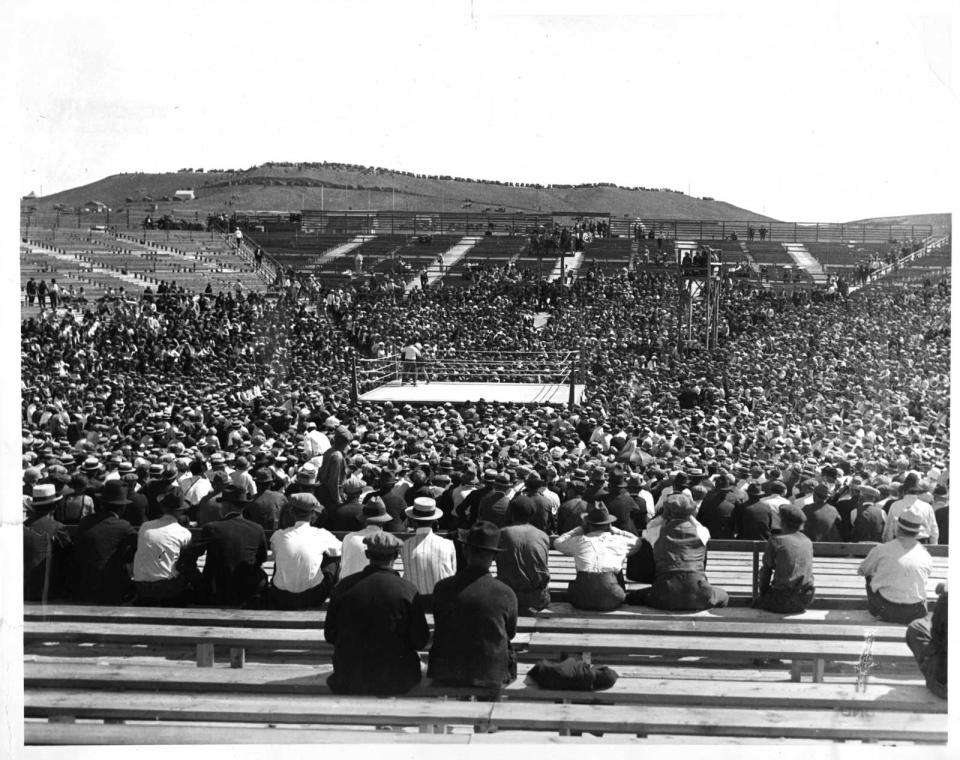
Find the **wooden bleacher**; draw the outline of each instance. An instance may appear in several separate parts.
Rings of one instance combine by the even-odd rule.
[[[799,615],[782,616],[741,606],[693,613],[674,613],[627,605],[609,613],[588,613],[556,600],[547,611],[521,618],[514,643],[519,655],[519,679],[498,691],[475,691],[438,686],[426,680],[409,694],[396,698],[343,697],[330,694],[326,684],[332,650],[322,637],[323,610],[292,612],[242,609],[115,607],[62,604],[25,604],[25,683],[28,744],[99,743],[241,742],[432,741],[463,743],[506,740],[547,742],[637,741],[636,737],[705,737],[735,740],[945,742],[947,704],[927,691],[904,639],[904,627],[873,620],[863,608],[863,580],[852,573],[869,545],[816,544],[815,581],[830,602]],[[542,690],[524,676],[536,660],[563,654],[590,656],[598,664],[612,664],[621,676],[614,688],[599,693]],[[727,587],[737,598],[752,593],[756,542],[712,542],[708,567],[710,582]],[[573,574],[571,559],[550,552],[555,599]],[[936,555],[933,582],[946,576],[946,547],[931,547]],[[867,654],[872,667],[865,679],[860,677]],[[579,731],[605,735],[575,737]]]

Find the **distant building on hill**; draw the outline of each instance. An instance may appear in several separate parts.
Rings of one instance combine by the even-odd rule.
[[[195,200],[195,193],[193,189],[179,189],[175,191],[174,196],[176,199],[184,201],[191,200]]]
[[[110,210],[106,204],[102,202],[94,200],[86,202],[82,207],[82,211],[89,213],[104,213]]]

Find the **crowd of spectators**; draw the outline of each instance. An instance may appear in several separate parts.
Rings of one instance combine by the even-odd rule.
[[[792,294],[756,291],[750,283],[729,284],[721,309],[720,347],[707,351],[696,341],[677,341],[675,278],[641,272],[591,273],[569,288],[545,284],[526,271],[481,273],[467,288],[433,288],[403,296],[364,288],[309,292],[289,288],[277,294],[193,293],[176,286],[135,299],[107,299],[80,312],[46,308],[21,325],[24,507],[27,526],[48,515],[33,502],[58,504],[58,522],[89,521],[105,508],[131,528],[160,519],[206,525],[236,509],[268,530],[293,528],[297,520],[286,504],[298,491],[314,493],[328,522],[352,501],[383,498],[394,531],[408,524],[404,511],[419,497],[434,498],[443,514],[439,527],[467,529],[481,518],[507,528],[512,498],[530,482],[555,505],[533,521],[545,532],[568,532],[584,514],[620,493],[616,478],[633,481],[637,512],[621,511],[615,529],[638,536],[673,490],[689,493],[700,522],[713,537],[768,537],[778,532],[776,500],[801,501],[812,540],[879,540],[891,504],[904,493],[931,507],[923,541],[946,541],[949,385],[949,282],[868,287],[831,300],[799,290]],[[351,354],[390,356],[412,340],[427,346],[435,377],[443,378],[443,361],[488,351],[502,363],[483,367],[491,383],[501,376],[542,382],[539,373],[557,350],[580,349],[587,392],[582,403],[571,409],[483,401],[420,407],[350,402]],[[489,503],[457,501],[457,488],[481,479],[500,496]],[[745,492],[744,500],[717,499],[729,484]],[[537,309],[550,315],[544,325],[534,324]],[[341,452],[333,467],[326,450]],[[560,510],[574,497],[583,505]],[[361,491],[344,489],[350,479]]]

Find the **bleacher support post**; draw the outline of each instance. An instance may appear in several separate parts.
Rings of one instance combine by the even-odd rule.
[[[569,376],[569,391],[568,408],[571,412],[575,404],[575,391],[576,371],[578,360],[578,352],[573,352],[571,358]]]

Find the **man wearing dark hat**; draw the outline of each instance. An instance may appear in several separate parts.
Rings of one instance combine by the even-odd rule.
[[[267,594],[271,607],[278,609],[318,609],[326,600],[336,581],[341,551],[341,542],[329,531],[316,525],[324,509],[312,494],[298,493],[289,498],[288,507],[295,521],[293,526],[275,531],[271,536],[270,543],[274,558],[274,573]]]
[[[494,688],[512,682],[516,677],[516,657],[510,642],[516,632],[518,609],[516,596],[510,588],[490,575],[489,568],[499,551],[500,529],[491,523],[480,521],[470,529],[464,541],[465,565],[453,576],[440,581],[435,585],[433,602],[435,627],[427,675],[443,685]]]
[[[185,578],[177,568],[184,549],[192,542],[191,531],[180,524],[180,519],[188,507],[178,494],[171,492],[161,497],[159,505],[163,513],[160,518],[143,523],[138,530],[137,548],[133,564],[133,579],[137,594],[137,603],[149,605],[176,605],[182,601],[186,589]]]
[[[523,490],[514,497],[511,503],[518,501],[528,502],[531,509],[527,510],[531,516],[528,522],[536,528],[546,533],[551,530],[553,522],[553,512],[550,501],[542,495],[547,485],[535,471],[526,477]]]
[[[83,519],[79,525],[72,556],[72,570],[67,580],[71,597],[76,600],[109,604],[118,604],[130,598],[133,592],[130,576],[126,567],[132,560],[135,552],[137,532],[129,523],[118,516],[129,502],[125,485],[120,480],[112,480],[105,484],[98,497],[99,511]]]
[[[404,542],[400,552],[403,566],[403,577],[415,586],[423,599],[425,608],[430,609],[433,589],[439,580],[454,575],[457,567],[455,547],[453,542],[436,534],[433,530],[443,514],[436,506],[435,499],[419,496],[405,512],[407,519],[415,525],[415,535]]]
[[[865,542],[878,543],[882,541],[883,530],[885,523],[886,515],[878,502],[881,497],[880,491],[872,486],[861,486],[861,496],[855,511],[849,515],[852,523],[850,538],[852,542]]]
[[[646,525],[647,519],[646,507],[625,488],[625,479],[623,471],[618,468],[611,471],[608,480],[608,495],[605,500],[608,511],[616,520],[617,527],[622,530],[638,537]]]
[[[201,499],[195,511],[195,519],[198,527],[202,527],[208,523],[222,519],[224,513],[222,499],[222,491],[229,483],[229,475],[223,471],[215,471],[211,477],[211,485],[213,490]]]
[[[64,496],[55,507],[54,517],[64,524],[78,524],[86,516],[93,514],[95,507],[93,498],[87,492],[88,481],[86,477],[81,471],[72,475],[66,485]],[[56,483],[48,476],[49,481]]]
[[[391,569],[400,550],[400,541],[391,534],[380,531],[364,537],[363,542],[367,565],[360,571],[343,578],[331,595],[324,625],[324,639],[334,646],[333,673],[326,679],[331,691],[338,694],[370,694],[385,695],[406,693],[421,680],[419,652],[429,640],[429,630],[421,601],[415,587]]]
[[[813,600],[815,591],[813,576],[813,543],[801,531],[804,520],[804,512],[791,504],[780,507],[779,514],[782,532],[769,537],[764,553],[759,579],[759,595],[754,603],[754,607],[785,614],[803,613]]]
[[[257,490],[257,495],[253,500],[244,510],[244,516],[248,519],[261,525],[265,531],[271,531],[278,527],[289,527],[289,524],[280,526],[280,518],[287,503],[287,497],[277,489],[277,484],[272,470],[267,467],[260,467],[254,472],[253,477]]]
[[[570,603],[579,609],[605,611],[616,609],[626,599],[622,572],[625,558],[640,550],[640,538],[611,526],[616,520],[601,502],[593,502],[584,517],[584,526],[576,528],[558,537],[553,544],[556,550],[575,558],[576,578],[569,583],[568,594]]]
[[[813,490],[813,502],[802,508],[805,516],[804,532],[812,542],[838,542],[842,540],[840,527],[841,517],[836,508],[827,501],[830,496],[830,490],[828,485],[824,483],[818,483]]]
[[[217,604],[243,604],[266,587],[266,577],[261,567],[267,556],[267,540],[262,526],[243,517],[242,510],[250,502],[243,488],[228,483],[219,494],[224,518],[205,524],[200,535],[184,552],[184,569],[188,576],[188,580],[206,602]],[[202,554],[207,554],[201,578],[197,576],[196,561]]]
[[[567,499],[559,507],[556,518],[556,532],[561,535],[580,527],[583,523],[583,517],[590,506],[583,497],[587,487],[586,474],[582,469],[576,469],[572,475],[566,490]]]
[[[24,570],[23,579],[24,601],[42,601],[58,598],[63,592],[66,554],[71,544],[71,538],[64,525],[53,517],[53,510],[62,502],[62,497],[56,493],[53,484],[38,484],[33,486],[31,510],[23,525],[23,562]]]
[[[529,500],[514,499],[509,506],[510,524],[501,530],[500,552],[497,556],[497,578],[511,588],[516,595],[521,613],[545,609],[550,603],[549,583],[550,577],[548,562],[550,543],[548,535],[544,531],[529,523],[535,507]]]
[[[917,539],[922,543],[938,544],[939,538],[939,529],[932,506],[920,496],[925,493],[925,488],[921,487],[919,472],[912,471],[907,473],[903,483],[902,492],[902,497],[890,504],[883,536],[884,541],[892,540],[897,531],[897,519],[901,512],[911,508],[921,516],[921,528]]]
[[[383,499],[374,495],[363,504],[361,515],[365,527],[344,537],[341,550],[342,556],[340,570],[340,581],[351,575],[362,571],[367,564],[364,540],[368,537],[383,530],[383,526],[391,521],[392,517],[388,514]]]
[[[500,472],[494,477],[493,490],[480,501],[478,511],[478,520],[494,523],[498,528],[503,527],[508,521],[507,513],[510,501],[508,495],[512,482],[510,476],[504,472]]]
[[[927,601],[926,583],[933,569],[932,559],[926,549],[918,542],[917,537],[922,527],[923,516],[911,506],[902,512],[896,520],[897,532],[894,540],[874,546],[859,566],[858,574],[865,576],[868,609],[873,616],[889,622],[905,624],[927,615]]]
[[[175,464],[169,462],[163,465],[153,464],[150,469],[150,478],[140,491],[147,500],[147,512],[146,517],[150,520],[157,519],[163,514],[159,506],[159,502],[162,496],[175,489],[179,474]]]
[[[741,491],[735,489],[732,477],[722,474],[717,477],[714,489],[707,493],[700,504],[696,519],[707,528],[712,538],[722,538],[733,539],[735,534],[734,523],[734,516],[740,516],[743,511],[736,508],[747,500],[740,497]],[[765,508],[768,513],[770,508]]]
[[[498,472],[494,469],[486,469],[483,473],[481,485],[467,494],[456,509],[458,520],[457,527],[461,529],[468,529],[478,520],[479,506],[484,499],[493,492]]]
[[[693,517],[693,500],[682,494],[673,494],[664,504],[663,518],[648,525],[643,537],[652,547],[655,572],[652,586],[630,594],[629,603],[649,606],[661,609],[693,611],[726,606],[729,598],[726,591],[710,585],[705,574],[706,546],[710,538],[709,531]]]

